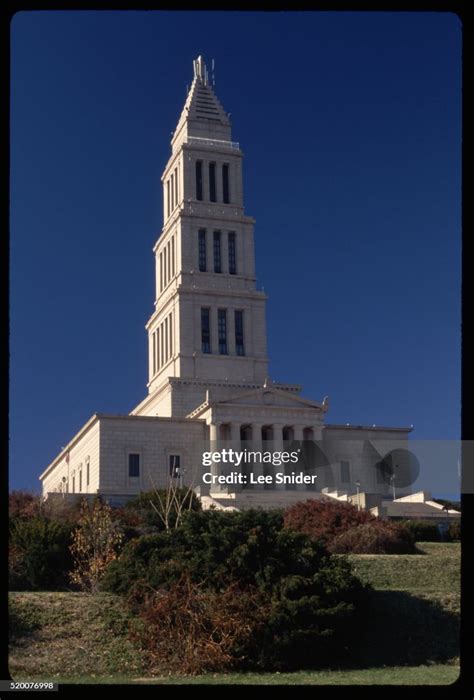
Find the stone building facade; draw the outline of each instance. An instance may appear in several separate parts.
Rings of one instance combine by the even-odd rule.
[[[148,334],[148,395],[127,415],[93,415],[40,476],[44,496],[52,493],[99,494],[118,500],[151,488],[166,486],[172,478],[193,486],[205,503],[259,505],[288,503],[298,499],[326,494],[365,492],[382,498],[390,496],[392,485],[378,466],[383,456],[405,445],[411,428],[330,425],[326,420],[329,402],[302,398],[300,385],[275,383],[269,378],[265,313],[266,295],[257,289],[254,248],[254,219],[244,212],[242,177],[242,152],[238,143],[232,142],[231,124],[210,83],[202,57],[194,61],[194,78],[171,142],[171,155],[162,175],[164,225],[154,248],[156,281],[155,308],[146,326]],[[297,467],[257,462],[244,463],[237,471],[262,477],[293,473],[317,474],[312,483],[207,484],[204,479],[203,452],[220,450],[224,445],[239,451],[280,453],[300,448]],[[224,474],[228,466],[212,464],[212,475]],[[397,496],[409,494],[409,485],[397,484]],[[316,445],[302,456],[302,445]]]

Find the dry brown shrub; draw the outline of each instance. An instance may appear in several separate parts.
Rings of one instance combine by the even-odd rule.
[[[140,646],[150,673],[176,673],[190,675],[206,672],[224,671],[241,666],[248,658],[260,631],[263,627],[270,611],[270,602],[264,594],[255,589],[241,590],[236,583],[219,592],[205,590],[202,584],[194,583],[185,575],[168,590],[152,591],[145,595],[135,590],[135,598],[140,619],[131,632],[132,641]]]

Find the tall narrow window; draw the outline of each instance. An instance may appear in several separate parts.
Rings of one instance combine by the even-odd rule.
[[[72,493],[75,493],[75,475],[73,475],[72,480]]]
[[[216,164],[212,162],[209,165],[209,197],[211,202],[216,202]]]
[[[159,327],[156,331],[156,363],[157,371],[159,370],[161,366],[160,359],[160,329]]]
[[[174,234],[171,241],[171,245],[172,253],[171,251],[172,263],[172,277],[176,276],[175,275],[175,236]]]
[[[222,167],[223,187],[223,203],[230,203],[229,194],[229,165],[224,163]]]
[[[134,478],[138,478],[140,475],[140,455],[136,453],[129,453],[128,458],[128,463],[129,477]]]
[[[205,272],[207,268],[206,240],[206,229],[199,229],[199,269],[201,272]]]
[[[153,332],[152,337],[152,375],[154,376],[156,372],[156,332]]]
[[[198,160],[200,161],[196,161],[196,199],[201,202],[203,198],[203,193],[202,170],[202,161]]]
[[[201,308],[201,331],[202,353],[211,353],[210,332],[210,308]]]
[[[82,470],[80,470],[79,473],[79,492],[82,492]]]
[[[174,174],[175,194],[174,192],[175,203],[175,207],[177,206],[178,202],[178,170],[179,169],[175,168]]]
[[[178,478],[181,476],[180,463],[180,455],[169,455],[169,476],[172,478]]]
[[[164,247],[163,252],[163,288],[166,288],[167,284],[167,251],[166,247]]]
[[[221,231],[214,231],[213,245],[214,261],[214,272],[221,273]]]
[[[240,356],[244,356],[245,354],[244,344],[243,311],[241,310],[235,310],[235,334],[236,354]]]
[[[163,277],[163,252],[161,252],[160,255],[160,292],[163,291],[164,282]]]
[[[226,309],[218,309],[218,334],[219,350],[219,354],[227,354],[227,314]]]
[[[86,464],[86,486],[89,486],[90,482],[90,464],[88,461]]]
[[[171,212],[170,193],[170,185],[169,178],[166,183],[167,199],[167,217],[169,217]]]
[[[237,273],[236,258],[236,235],[233,231],[228,234],[228,255],[229,273],[234,275]]]

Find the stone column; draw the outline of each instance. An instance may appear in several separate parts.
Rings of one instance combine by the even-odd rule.
[[[220,440],[220,422],[213,421],[209,424],[210,432],[210,445],[209,447],[211,452],[217,451],[221,449]],[[221,463],[215,463],[213,462],[209,470],[213,476],[221,475],[222,471],[222,467]],[[222,486],[218,484],[210,484],[210,491],[212,492],[223,491]]]
[[[282,453],[283,449],[283,426],[279,424],[272,424],[273,436],[273,451]],[[285,473],[285,465],[281,464],[283,465],[277,466],[273,466],[273,474],[275,479],[276,472]],[[285,484],[279,483],[274,482],[274,489],[285,490]]]
[[[222,274],[228,274],[229,269],[228,264],[228,234],[227,230],[221,230],[221,266]]]
[[[294,425],[293,428],[294,440],[300,443],[300,447],[302,450],[303,439],[304,433],[303,433],[305,425]],[[305,484],[296,484],[296,490],[301,491],[305,491],[307,487]],[[304,473],[304,463],[302,466],[296,465],[298,468],[294,470],[297,474],[299,472]]]
[[[241,427],[240,423],[232,422],[230,425],[230,442],[229,446],[235,451],[241,451],[241,444],[240,433]],[[236,471],[242,473],[242,464],[238,467],[232,464],[228,464],[230,465],[226,465],[226,473],[230,473],[232,471]],[[242,487],[240,484],[232,484],[228,486],[227,490],[231,492],[236,491],[240,491]]]
[[[255,452],[262,453],[263,446],[262,445],[262,423],[252,423],[251,425],[252,435],[250,449]],[[260,461],[254,460],[249,469],[253,474],[255,478],[263,475],[263,463]],[[259,490],[263,489],[263,484],[258,485],[253,483],[253,488]]]

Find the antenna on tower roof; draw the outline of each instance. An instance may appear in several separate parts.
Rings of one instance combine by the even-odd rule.
[[[215,87],[215,74],[214,72],[215,68],[215,64],[214,57],[211,62],[212,81],[212,82],[213,87]]]

